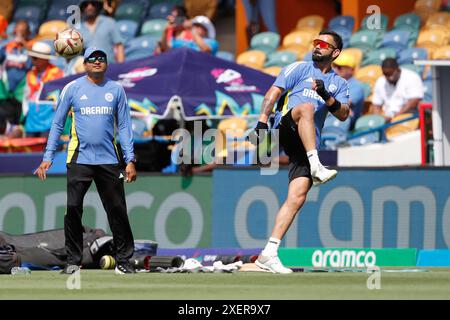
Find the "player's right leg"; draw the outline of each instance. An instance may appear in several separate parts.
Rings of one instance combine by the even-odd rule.
[[[331,170],[324,167],[320,162],[318,155],[316,144],[316,135],[314,119],[315,106],[310,103],[305,103],[292,108],[291,115],[293,122],[297,124],[297,130],[307,154],[311,170],[311,176],[312,176],[314,185],[325,183],[335,178],[337,174],[337,170]]]
[[[91,184],[93,177],[93,171],[91,166],[71,163],[73,164],[67,164],[67,204],[66,213],[64,219],[65,245],[68,258],[63,273],[72,273],[76,271],[77,267],[81,266],[82,261],[83,241],[83,233],[84,229],[82,225],[83,201],[85,195]]]

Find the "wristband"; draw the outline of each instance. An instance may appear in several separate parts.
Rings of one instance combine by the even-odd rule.
[[[335,99],[334,103],[330,106],[328,106],[328,108],[329,112],[333,113],[337,111],[341,108],[341,103],[337,100]]]

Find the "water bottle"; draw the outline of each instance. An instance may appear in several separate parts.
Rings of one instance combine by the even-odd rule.
[[[14,275],[26,275],[31,274],[31,270],[29,268],[25,267],[13,267],[11,270],[11,274]]]

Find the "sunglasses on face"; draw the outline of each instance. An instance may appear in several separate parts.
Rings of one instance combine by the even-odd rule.
[[[328,48],[336,49],[336,47],[329,43],[319,39],[315,39],[313,42],[313,45],[314,47],[319,46],[320,49],[330,49]]]
[[[101,62],[105,62],[107,61],[106,57],[102,56],[99,56],[95,57],[90,57],[85,60],[86,62],[91,63],[95,63],[97,61]]]

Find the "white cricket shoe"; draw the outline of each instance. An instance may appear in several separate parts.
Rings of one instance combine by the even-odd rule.
[[[316,166],[318,167],[311,167],[311,174],[313,181],[313,185],[317,185],[325,183],[335,178],[337,174],[337,171],[333,169],[328,169],[321,165]]]
[[[260,254],[255,262],[256,265],[262,269],[270,271],[273,273],[284,274],[288,274],[293,272],[291,269],[284,267],[280,260],[278,256],[265,256],[261,254]]]

